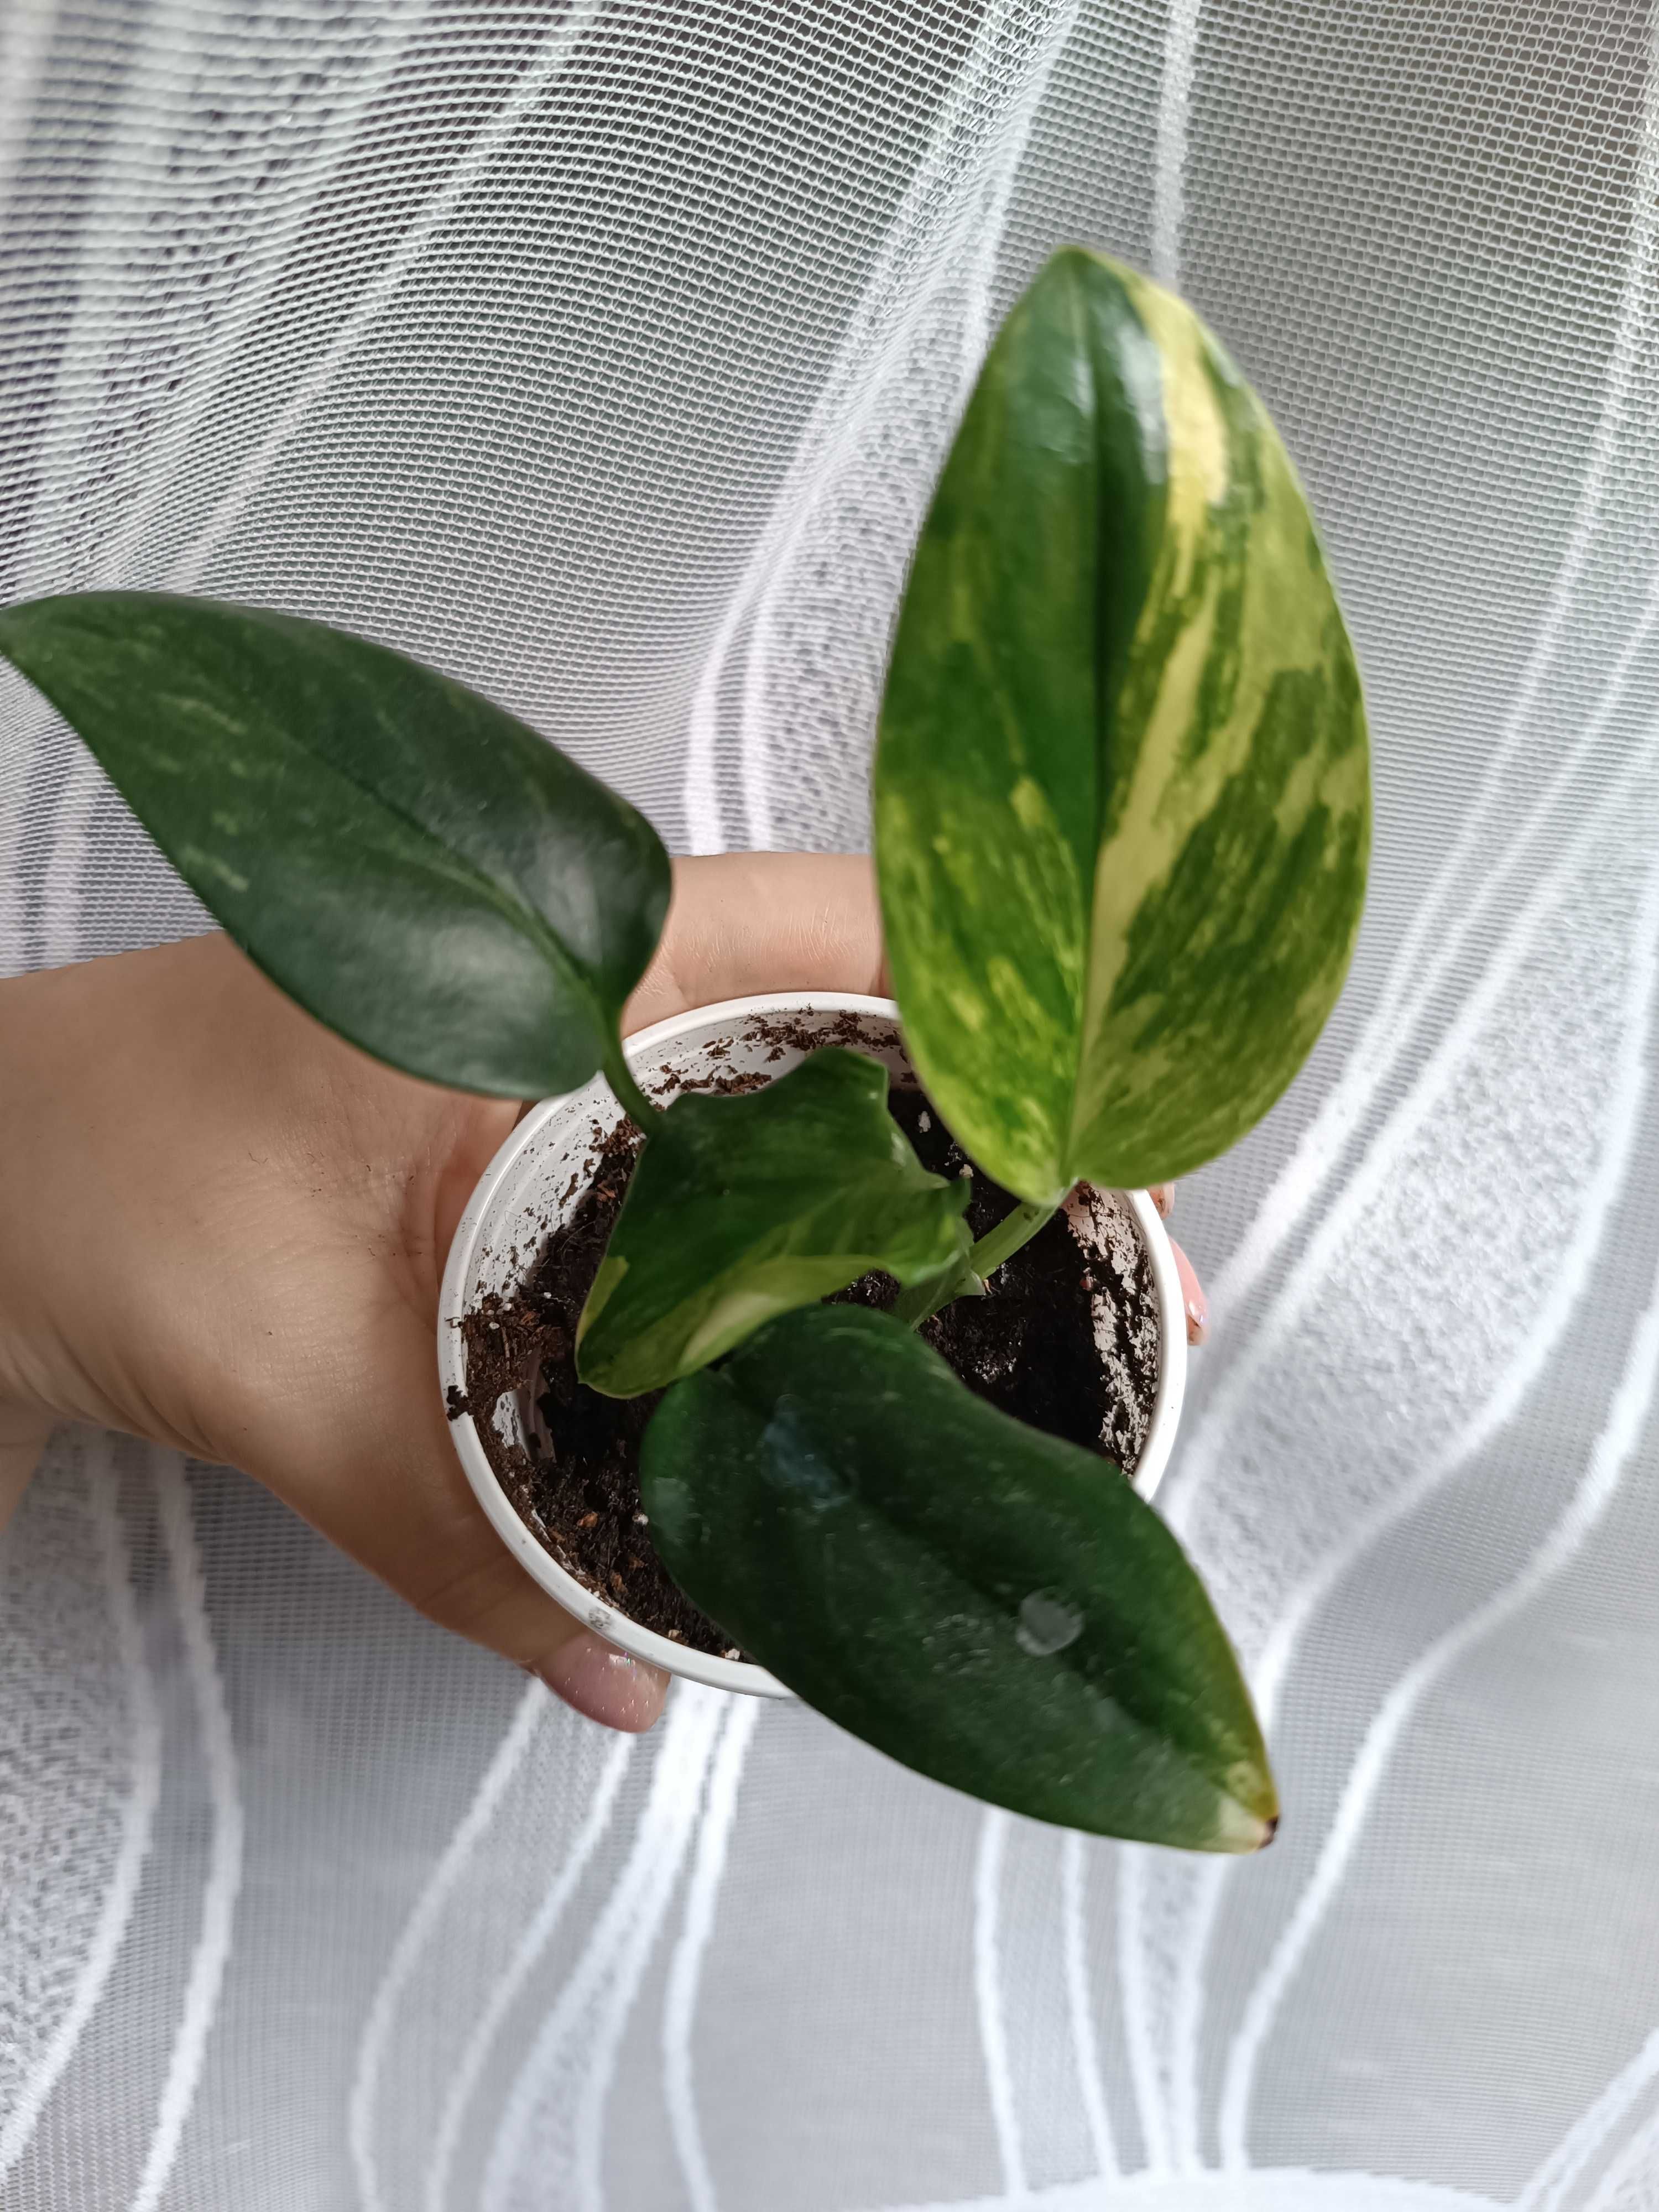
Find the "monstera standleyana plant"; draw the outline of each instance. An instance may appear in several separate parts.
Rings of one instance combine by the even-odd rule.
[[[1369,822],[1367,746],[1355,664],[1304,496],[1273,425],[1224,352],[1182,303],[1131,271],[1074,248],[1053,258],[1006,320],[977,382],[916,549],[891,656],[873,773],[876,851],[885,931],[907,1048],[933,1103],[969,1157],[1019,1202],[977,1245],[963,1224],[966,1185],[927,1173],[887,1110],[884,1068],[833,1047],[749,1096],[645,1099],[623,1059],[618,1019],[656,945],[669,895],[667,856],[638,814],[506,712],[398,653],[316,623],[203,600],[107,592],[40,600],[0,613],[0,650],[62,710],[187,881],[251,957],[313,1015],[393,1066],[454,1086],[520,1097],[568,1091],[602,1069],[647,1139],[581,1323],[579,1370],[595,1390],[623,1396],[668,1387],[646,1437],[641,1483],[657,1549],[685,1592],[762,1664],[835,1720],[920,1771],[1010,1808],[1093,1830],[1203,1849],[1249,1850],[1271,1834],[1277,1805],[1261,1738],[1231,1651],[1195,1574],[1154,1511],[1095,1455],[1024,1426],[973,1395],[914,1330],[952,1297],[973,1292],[1082,1181],[1126,1188],[1167,1179],[1219,1153],[1258,1120],[1300,1066],[1340,991],[1362,903]],[[902,1285],[892,1313],[819,1302],[873,1268]],[[1019,1611],[1034,1590],[1068,1630],[1034,1651]]]

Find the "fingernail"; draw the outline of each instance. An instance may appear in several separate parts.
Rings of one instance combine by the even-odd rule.
[[[1187,1336],[1189,1346],[1196,1346],[1203,1344],[1207,1335],[1207,1306],[1202,1292],[1188,1294],[1185,1302]]]
[[[1160,1217],[1168,1218],[1172,1210],[1175,1187],[1173,1182],[1165,1182],[1152,1187],[1149,1194]]]
[[[530,1669],[551,1692],[578,1713],[603,1726],[624,1733],[640,1734],[652,1728],[663,1709],[669,1678],[663,1670],[635,1659],[589,1632],[584,1630],[562,1645],[549,1660]]]

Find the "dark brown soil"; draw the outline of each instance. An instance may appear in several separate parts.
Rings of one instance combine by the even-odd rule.
[[[1159,1343],[1149,1261],[1129,1214],[1108,1195],[1090,1193],[1055,1216],[993,1275],[984,1297],[959,1299],[923,1326],[921,1333],[974,1392],[1029,1425],[1103,1453],[1132,1474],[1144,1443],[1158,1381]],[[894,1089],[889,1104],[927,1168],[944,1176],[970,1172],[969,1164],[916,1089]],[[966,1219],[975,1239],[988,1232],[1016,1203],[1007,1191],[975,1173]],[[890,1278],[872,1274],[838,1296],[841,1301],[886,1308],[896,1294]],[[1083,1226],[1103,1257],[1085,1252],[1073,1224],[1081,1212]],[[1108,1319],[1111,1338],[1101,1341]]]
[[[451,1392],[450,1417],[470,1411],[496,1474],[529,1527],[567,1571],[634,1621],[701,1651],[741,1656],[672,1583],[653,1548],[637,1487],[640,1443],[661,1393],[623,1401],[594,1393],[576,1379],[575,1327],[624,1194],[640,1139],[626,1121],[600,1149],[596,1178],[568,1225],[556,1234],[520,1289],[505,1299],[490,1297],[464,1320],[468,1395]],[[972,1390],[1029,1425],[1103,1453],[1132,1474],[1150,1422],[1160,1353],[1150,1266],[1131,1217],[1109,1194],[1081,1192],[996,1273],[984,1297],[957,1301],[921,1331]],[[939,1174],[962,1174],[969,1164],[917,1089],[894,1087],[890,1107],[927,1166]],[[500,1397],[533,1386],[538,1419],[526,1449],[500,1437],[492,1417]],[[1013,1202],[1000,1186],[975,1175],[967,1220],[977,1237],[1000,1220]],[[891,1279],[877,1273],[838,1295],[842,1300],[885,1308],[897,1294]]]

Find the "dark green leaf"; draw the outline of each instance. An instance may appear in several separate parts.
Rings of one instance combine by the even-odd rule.
[[[676,1580],[745,1650],[831,1719],[915,1769],[1012,1810],[1103,1833],[1202,1850],[1250,1850],[1271,1836],[1277,1804],[1261,1738],[1233,1655],[1201,1585],[1170,1531],[1112,1466],[1087,1451],[1026,1428],[972,1395],[932,1350],[884,1314],[832,1306],[790,1315],[751,1338],[723,1365],[677,1385],[657,1412],[644,1442],[642,1491],[653,1540]]]
[[[1221,348],[1183,303],[1145,278],[1079,248],[1053,258],[1009,317],[988,359],[938,489],[910,574],[884,698],[875,775],[877,847],[887,944],[909,1049],[939,1110],[977,1162],[1024,1198],[1050,1201],[1078,1179],[1129,1188],[1179,1175],[1226,1148],[1273,1103],[1305,1058],[1341,988],[1362,905],[1370,828],[1368,755],[1358,673],[1304,494],[1270,420]]]
[[[652,1127],[581,1321],[578,1370],[591,1387],[623,1397],[661,1387],[711,1362],[772,1317],[830,1294],[876,1268],[907,1285],[958,1267],[968,1248],[966,1180],[940,1178],[924,1170],[886,1106],[888,1073],[877,1060],[833,1047],[817,1051],[775,1083],[743,1096],[683,1095]]]
[[[529,1097],[574,1087],[616,1056],[617,1019],[655,948],[669,895],[669,862],[656,835],[636,812],[524,725],[474,692],[393,652],[315,622],[204,600],[134,592],[100,592],[33,602],[0,612],[0,652],[45,693],[89,746],[137,815],[217,919],[273,979],[319,1018],[369,1052],[416,1074],[472,1090]]]

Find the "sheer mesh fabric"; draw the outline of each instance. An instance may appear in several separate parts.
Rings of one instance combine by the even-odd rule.
[[[1237,1866],[1082,1841],[988,1812],[902,1773],[814,1717],[680,1687],[653,1739],[607,1741],[499,1663],[424,1625],[242,1479],[89,1433],[61,1437],[0,1547],[0,2203],[16,2212],[836,2212],[969,2205],[1242,2212],[1644,2212],[1659,2204],[1659,1700],[1655,963],[1659,924],[1658,93],[1649,9],[1572,0],[769,0],[222,4],[211,0],[9,0],[0,10],[0,581],[8,599],[105,584],[209,592],[329,617],[429,658],[509,704],[645,807],[676,849],[861,844],[872,713],[908,542],[989,331],[1050,246],[1082,238],[1179,284],[1221,331],[1279,417],[1321,517],[1367,676],[1378,763],[1376,886],[1349,994],[1295,1091],[1237,1152],[1182,1187],[1180,1218],[1217,1315],[1163,1499],[1213,1588],[1269,1716],[1286,1818],[1273,1852]],[[12,972],[161,940],[207,925],[59,723],[0,677],[0,969]]]

